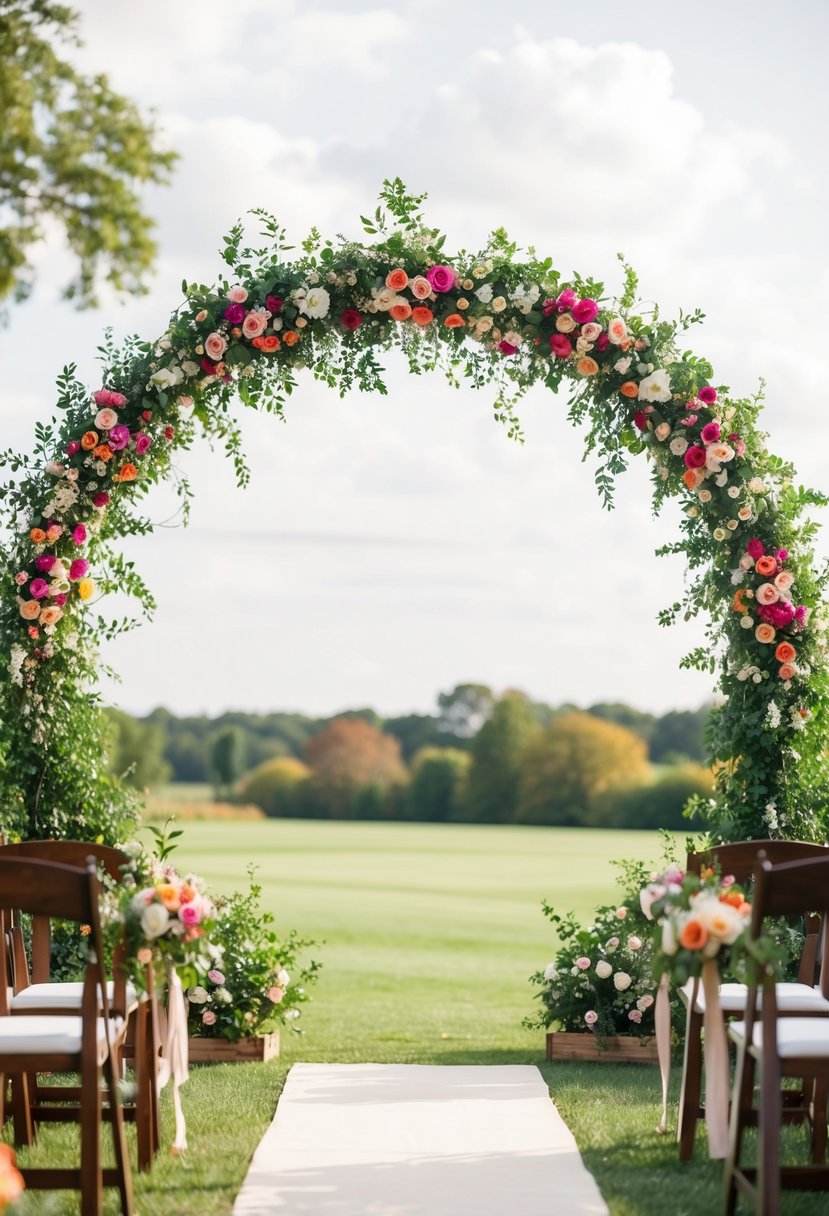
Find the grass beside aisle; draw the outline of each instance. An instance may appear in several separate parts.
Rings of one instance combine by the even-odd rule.
[[[292,929],[325,943],[313,952],[324,968],[299,1022],[306,1034],[282,1033],[282,1058],[270,1063],[194,1067],[183,1093],[190,1149],[182,1162],[163,1152],[150,1174],[135,1178],[139,1216],[229,1216],[252,1153],[272,1117],[288,1068],[295,1061],[360,1061],[441,1064],[531,1063],[539,1065],[615,1216],[691,1216],[719,1210],[722,1166],[706,1160],[702,1138],[696,1161],[680,1168],[673,1138],[656,1136],[660,1097],[657,1069],[638,1065],[544,1064],[544,1034],[523,1030],[520,1019],[534,1008],[528,974],[550,961],[556,943],[540,909],[542,897],[587,919],[598,904],[614,902],[617,889],[613,858],[659,859],[660,842],[654,834],[483,826],[270,821],[254,823],[187,823],[175,860],[180,867],[204,875],[213,890],[229,892],[245,884],[245,868],[253,860],[265,907],[275,912],[278,930]],[[69,1161],[74,1129],[47,1127],[30,1163]],[[68,1195],[27,1195],[21,1213],[77,1213],[77,1199]],[[792,1195],[781,1212],[817,1216],[826,1209],[819,1196]],[[162,1099],[165,1145],[172,1141],[172,1105],[168,1093]],[[118,1211],[111,1194],[106,1211]]]

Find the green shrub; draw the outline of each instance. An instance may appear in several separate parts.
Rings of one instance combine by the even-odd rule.
[[[242,801],[252,803],[260,807],[268,817],[292,818],[305,816],[304,799],[303,795],[310,778],[310,769],[301,761],[292,757],[279,757],[262,764],[248,774],[241,782],[239,793]]]
[[[589,811],[589,825],[598,827],[648,830],[661,828],[680,830],[688,827],[688,819],[684,817],[683,810],[692,797],[710,798],[713,790],[713,777],[709,770],[692,763],[669,769],[651,785],[619,790],[607,790],[592,801]]]

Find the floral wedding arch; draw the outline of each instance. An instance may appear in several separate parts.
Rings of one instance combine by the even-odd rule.
[[[268,214],[256,212],[269,245],[264,251],[245,248],[241,225],[224,238],[227,273],[214,288],[183,283],[184,299],[159,342],[104,347],[104,387],[90,395],[68,367],[59,380],[58,420],[37,426],[31,453],[0,453],[9,480],[2,491],[6,517],[0,613],[0,794],[4,829],[63,835],[91,830],[111,839],[122,826],[127,793],[100,771],[101,726],[95,694],[99,639],[116,631],[89,610],[102,593],[127,590],[152,607],[149,591],[112,546],[119,536],[153,530],[136,506],[153,482],[176,476],[171,457],[202,432],[223,442],[243,485],[247,478],[241,438],[229,408],[234,400],[279,415],[302,370],[343,393],[352,388],[385,392],[377,352],[398,347],[414,374],[441,369],[456,383],[496,388],[495,416],[513,438],[522,438],[514,404],[534,384],[569,391],[571,422],[586,425],[586,451],[595,459],[597,491],[611,506],[613,481],[631,455],[643,453],[652,461],[655,509],[670,495],[683,504],[680,535],[660,551],[686,554],[689,572],[683,597],[660,614],[661,625],[702,612],[708,617],[708,643],[686,656],[681,665],[719,672],[720,702],[713,715],[708,746],[717,767],[717,794],[702,814],[719,838],[775,835],[823,838],[827,708],[826,623],[812,549],[815,525],[802,517],[805,507],[824,504],[823,497],[795,485],[791,467],[769,453],[757,424],[760,399],[736,399],[714,384],[711,365],[682,348],[682,336],[700,313],[669,322],[636,307],[636,277],[627,266],[621,298],[609,298],[600,283],[575,276],[564,283],[549,258],[520,260],[503,230],[494,233],[482,253],[444,254],[444,236],[423,224],[420,203],[398,180],[385,183],[375,216],[361,218],[373,244],[324,240],[314,231],[289,261],[283,231]]]

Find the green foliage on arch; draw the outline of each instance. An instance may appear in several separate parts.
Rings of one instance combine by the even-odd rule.
[[[158,342],[103,346],[104,387],[91,396],[68,366],[58,382],[57,416],[36,426],[31,451],[2,453],[4,529],[0,607],[0,808],[5,831],[119,836],[132,811],[128,793],[102,775],[100,713],[94,691],[99,644],[133,622],[104,620],[94,606],[110,590],[128,591],[150,613],[153,599],[134,568],[116,551],[117,538],[153,531],[140,503],[156,481],[172,479],[180,491],[185,517],[189,493],[171,458],[202,435],[224,447],[243,486],[248,479],[243,440],[233,409],[235,402],[281,416],[304,371],[338,391],[385,391],[381,354],[397,348],[414,375],[441,369],[454,382],[494,395],[494,417],[513,439],[522,439],[516,404],[533,385],[568,393],[570,421],[583,427],[599,495],[611,506],[613,481],[633,455],[645,454],[652,466],[654,507],[675,496],[684,508],[680,532],[661,551],[686,554],[688,576],[683,594],[659,616],[663,626],[702,613],[708,622],[706,644],[685,657],[682,664],[718,674],[721,703],[714,715],[708,747],[718,766],[716,798],[702,809],[708,825],[719,838],[776,835],[823,838],[827,827],[825,746],[827,721],[825,574],[814,566],[815,525],[803,516],[825,498],[796,484],[792,467],[770,453],[758,425],[760,398],[738,398],[714,383],[712,367],[687,349],[685,333],[699,313],[668,320],[636,303],[636,276],[625,266],[621,296],[607,295],[603,284],[575,275],[564,281],[550,259],[519,251],[499,229],[481,251],[446,254],[444,235],[426,224],[418,198],[397,181],[385,183],[375,215],[361,218],[372,243],[311,234],[296,251],[275,219],[258,211],[265,248],[248,247],[240,224],[224,240],[225,271],[213,288],[184,282],[184,299]]]

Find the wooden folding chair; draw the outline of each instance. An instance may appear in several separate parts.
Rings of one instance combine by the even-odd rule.
[[[118,942],[113,963],[113,977],[108,986],[110,1012],[127,1019],[127,1032],[119,1058],[133,1062],[136,1088],[134,1104],[123,1106],[123,1117],[136,1125],[138,1170],[148,1169],[160,1144],[157,1088],[156,1084],[159,1056],[158,1008],[153,989],[152,968],[145,968],[146,995],[141,1000],[133,985],[126,981],[122,966],[122,944]],[[49,917],[37,916],[32,919],[31,969],[28,962],[19,921],[12,928],[14,991],[10,1006],[13,1015],[77,1014],[83,991],[80,983],[50,981],[51,927]],[[32,1144],[38,1122],[74,1120],[77,1112],[77,1088],[42,1085],[32,1076],[27,1084],[28,1102],[24,1102],[16,1084],[12,1101],[16,1145]],[[120,881],[130,858],[116,848],[83,842],[48,840],[0,846],[0,857],[27,858],[82,867],[90,855],[115,882]]]
[[[686,1008],[687,1014],[677,1136],[680,1161],[688,1161],[693,1155],[697,1122],[706,1115],[702,1100],[704,996],[699,979],[691,979],[678,992]],[[688,871],[698,874],[703,866],[718,866],[723,875],[732,875],[741,886],[749,883],[759,864],[758,855],[762,852],[772,864],[829,856],[826,846],[806,842],[777,840],[757,840],[718,845],[707,851],[689,854],[686,862]],[[800,1015],[829,1016],[829,974],[824,976],[824,991],[815,989],[815,969],[818,935],[816,923],[809,926],[799,964],[797,981],[777,984],[776,991],[778,1009],[786,1016]],[[725,983],[720,986],[720,1003],[725,1019],[731,1019],[745,1016],[748,987],[737,983]],[[790,1119],[802,1118],[801,1107],[790,1107]],[[818,1133],[815,1150],[821,1152]]]
[[[820,1107],[825,1129],[829,1062],[829,1019],[822,1017],[781,1016],[773,974],[764,974],[760,983],[748,990],[745,1020],[729,1025],[729,1035],[737,1045],[737,1064],[732,1098],[730,1148],[725,1177],[725,1214],[733,1216],[739,1193],[753,1201],[756,1216],[778,1216],[780,1188],[829,1191],[829,1166],[817,1160],[813,1149],[810,1164],[780,1166],[780,1128],[785,1112],[781,1091],[783,1077],[809,1078],[816,1116]],[[753,896],[751,938],[759,938],[765,919],[819,911],[825,924],[829,908],[829,856],[774,865],[765,860],[758,870]],[[759,1125],[758,1165],[750,1168],[742,1164],[745,1128],[755,1123]],[[824,934],[821,952],[821,976],[824,983],[829,972],[829,935]],[[753,1109],[756,1068],[760,1070],[759,1112]]]
[[[89,926],[88,947],[80,1009],[72,1015],[11,1016],[7,986],[0,983],[0,1116],[7,1075],[19,1076],[24,1090],[28,1074],[43,1072],[80,1074],[80,1166],[76,1168],[21,1168],[26,1186],[32,1189],[80,1189],[83,1216],[101,1216],[104,1186],[117,1187],[123,1216],[132,1216],[134,1210],[129,1160],[117,1087],[117,1048],[125,1033],[125,1019],[110,1015],[99,912],[100,884],[92,859],[84,869],[36,860],[0,857],[0,916],[4,922],[0,934],[0,975],[6,975],[9,962],[6,927],[11,912],[66,920]],[[102,1086],[107,1097],[116,1163],[114,1168],[103,1168],[101,1154]]]

